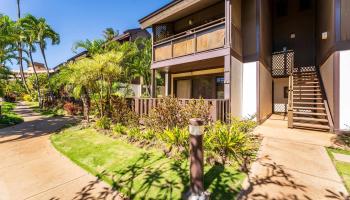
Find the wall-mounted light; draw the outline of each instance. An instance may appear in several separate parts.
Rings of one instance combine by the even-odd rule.
[[[290,38],[293,39],[295,39],[296,35],[297,34],[293,33],[291,35],[290,33]]]
[[[188,25],[192,26],[193,24],[193,20],[191,19],[188,20]]]
[[[326,40],[328,37],[328,32],[323,32],[322,35],[322,40]]]

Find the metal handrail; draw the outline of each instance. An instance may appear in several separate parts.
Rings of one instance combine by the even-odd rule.
[[[172,42],[173,41],[181,39],[197,33],[202,32],[206,30],[210,29],[217,26],[225,24],[225,18],[221,18],[217,20],[215,20],[213,21],[208,23],[183,32],[177,34],[163,39],[159,41],[155,42],[153,46],[155,47]]]

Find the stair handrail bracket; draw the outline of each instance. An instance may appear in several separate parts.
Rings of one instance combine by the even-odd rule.
[[[288,128],[293,128],[293,89],[294,91],[293,84],[294,84],[293,81],[294,81],[293,78],[293,70],[291,70],[289,78],[289,83],[288,100]]]

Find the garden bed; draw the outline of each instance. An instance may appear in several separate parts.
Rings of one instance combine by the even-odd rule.
[[[54,146],[74,162],[96,176],[104,180],[116,189],[132,199],[180,199],[183,194],[189,190],[189,164],[188,159],[184,158],[180,159],[166,157],[163,151],[155,147],[145,148],[140,148],[119,137],[115,138],[105,135],[92,128],[83,129],[79,126],[75,126],[67,129],[58,134],[52,135],[51,140]],[[218,165],[205,165],[205,187],[211,194],[211,199],[234,199],[238,194],[241,188],[241,184],[245,177],[245,175],[237,170],[237,167]]]
[[[349,155],[350,155],[350,151],[338,149],[331,148],[327,148],[327,151],[333,162],[339,174],[342,178],[348,191],[350,192],[350,163],[336,160],[333,154],[334,153]]]
[[[1,111],[2,115],[0,117],[0,128],[2,128],[15,125],[20,123],[23,122],[23,118],[19,115],[17,114],[13,111],[17,104],[8,102],[3,102],[1,105]]]

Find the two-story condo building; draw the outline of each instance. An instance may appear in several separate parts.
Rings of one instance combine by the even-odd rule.
[[[153,78],[156,71],[165,73],[166,94],[174,96],[180,99],[194,99],[203,98],[212,101],[215,108],[216,116],[224,114],[236,117],[243,117],[249,115],[256,115],[257,121],[262,122],[275,112],[288,112],[289,127],[308,128],[340,132],[347,129],[350,124],[350,63],[350,1],[346,0],[174,0],[140,20],[142,29],[153,28],[153,57],[152,70]],[[151,94],[156,98],[156,89]],[[156,88],[154,80],[152,88]]]

